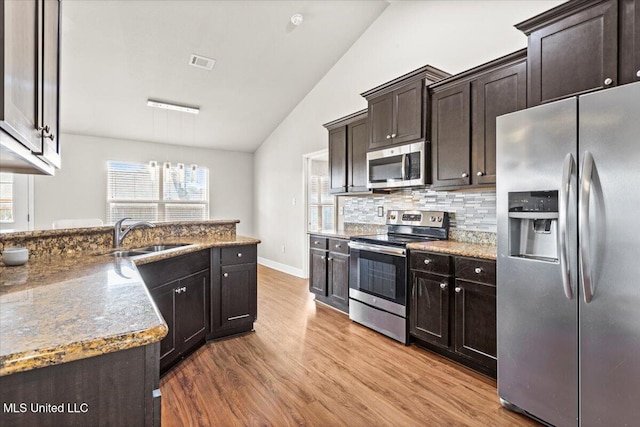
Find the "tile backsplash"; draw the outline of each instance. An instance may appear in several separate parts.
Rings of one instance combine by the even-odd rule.
[[[408,210],[412,209],[421,210],[437,210],[450,212],[450,227],[461,230],[478,231],[496,233],[496,191],[490,188],[483,191],[462,191],[450,192],[423,189],[419,190],[406,190],[389,194],[379,194],[368,196],[344,197],[344,223],[385,224],[387,210],[395,209]],[[378,216],[379,207],[383,207],[383,216]]]

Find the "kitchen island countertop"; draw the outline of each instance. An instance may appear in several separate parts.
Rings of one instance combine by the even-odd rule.
[[[135,266],[214,247],[231,246],[261,243],[257,239],[235,236],[226,239],[178,237],[175,242],[168,239],[162,243],[188,243],[191,245],[133,258],[118,258],[109,256],[109,251],[66,257],[59,256],[33,259],[23,266],[12,267],[0,266],[0,376],[72,361],[149,344],[161,340],[167,333],[168,329]]]

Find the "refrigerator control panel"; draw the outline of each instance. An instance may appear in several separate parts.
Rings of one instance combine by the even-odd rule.
[[[542,191],[520,192],[509,192],[509,212],[558,212],[558,190],[552,191]]]

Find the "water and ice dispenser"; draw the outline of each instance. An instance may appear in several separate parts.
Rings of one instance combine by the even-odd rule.
[[[558,224],[558,191],[532,191],[530,192],[509,192],[508,197],[508,203],[509,209],[508,213],[510,230],[509,241],[511,256],[554,262],[558,261],[558,246],[557,242]]]

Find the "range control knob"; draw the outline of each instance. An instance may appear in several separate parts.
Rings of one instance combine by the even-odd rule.
[[[434,222],[438,219],[434,216],[431,216],[430,219],[431,222]]]
[[[440,222],[442,221],[442,217],[437,217],[437,221]]]

